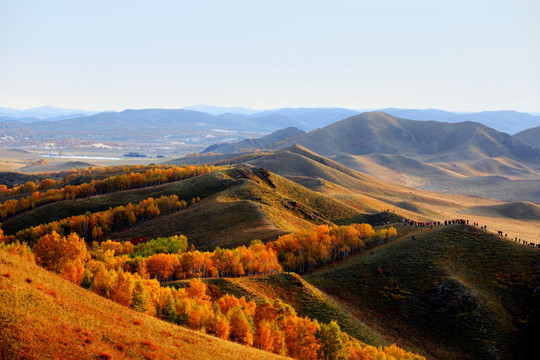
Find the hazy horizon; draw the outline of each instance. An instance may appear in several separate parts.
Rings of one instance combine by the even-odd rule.
[[[342,107],[352,109],[377,109],[391,107],[413,109],[433,108],[454,111],[513,110],[534,113],[540,112],[540,28],[536,17],[540,10],[539,2],[486,1],[441,3],[422,0],[407,2],[393,1],[373,2],[341,1],[330,3],[312,1],[257,3],[246,1],[213,2],[159,1],[150,4],[124,1],[84,3],[42,0],[0,3],[0,47],[5,55],[0,61],[0,98],[4,107],[25,109],[48,105],[64,108],[117,111],[130,108],[181,108],[195,104],[213,104],[217,106],[240,106],[256,109],[273,109],[287,107]]]
[[[196,104],[179,107],[157,108],[159,107],[131,108],[107,109],[102,110],[90,109],[83,109],[72,107],[63,107],[52,105],[44,105],[25,108],[17,108],[1,105],[0,109],[7,109],[22,112],[49,108],[52,109],[78,111],[87,113],[120,112],[130,110],[160,109],[167,110],[180,110],[185,109],[203,112],[206,112],[203,110],[190,109],[192,108],[201,107],[211,107],[227,109],[242,109],[251,111],[254,113],[270,111],[276,111],[284,109],[336,109],[340,108],[359,112],[380,111],[387,109],[412,110],[428,111],[429,110],[443,111],[458,114],[468,114],[482,112],[516,111],[533,115],[540,115],[540,112],[534,111],[520,111],[513,109],[485,109],[477,111],[465,110],[451,110],[431,107],[421,108],[399,107],[390,106],[382,108],[367,108],[363,109],[333,106],[316,106],[312,107],[296,106],[289,106],[260,109],[255,109],[240,105],[233,105],[219,106],[211,104]],[[236,112],[241,114],[241,111]],[[235,113],[235,111],[230,112]]]

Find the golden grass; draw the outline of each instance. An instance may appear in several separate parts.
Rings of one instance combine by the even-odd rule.
[[[211,359],[285,359],[279,356],[195,332],[139,313],[110,301],[70,283],[32,264],[0,251],[0,353],[4,359],[177,359],[188,360]]]

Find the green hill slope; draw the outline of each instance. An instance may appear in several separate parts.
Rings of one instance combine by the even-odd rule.
[[[534,337],[540,327],[540,293],[537,288],[540,283],[540,250],[522,246],[472,227],[459,225],[441,228],[427,232],[413,240],[409,238],[391,244],[375,251],[373,255],[365,255],[348,259],[334,266],[330,266],[305,277],[307,281],[334,297],[342,304],[366,321],[368,325],[379,329],[393,337],[393,341],[403,344],[409,343],[426,356],[439,359],[529,359],[538,354],[534,344]]]
[[[233,247],[250,243],[253,239],[272,240],[285,233],[311,227],[316,224],[347,223],[361,214],[355,209],[331,198],[303,187],[291,181],[262,169],[245,167],[232,169],[221,172],[223,178],[228,180],[225,188],[220,188],[219,192],[186,209],[170,215],[164,216],[142,223],[127,230],[113,234],[111,238],[123,240],[144,236],[148,238],[178,234],[184,234],[200,250],[212,250],[216,247]]]

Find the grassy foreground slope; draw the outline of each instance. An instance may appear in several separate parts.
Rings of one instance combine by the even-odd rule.
[[[153,318],[112,302],[77,286],[35,265],[0,251],[0,357],[7,359],[178,359],[187,360],[210,359],[284,359],[286,358],[199,333]]]
[[[393,336],[393,341],[415,350],[430,358],[443,359],[534,359],[538,354],[534,339],[540,326],[540,250],[519,245],[473,227],[459,225],[441,228],[401,240],[375,250],[373,255],[364,255],[347,259],[340,263],[329,266],[305,277],[307,281],[334,297],[337,301],[365,321],[368,325]]]

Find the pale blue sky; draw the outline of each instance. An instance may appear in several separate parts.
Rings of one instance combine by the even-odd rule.
[[[218,1],[50,1],[0,0],[0,107],[24,108],[46,105],[94,110],[158,107],[175,108],[198,104],[257,108],[338,106],[358,109],[387,107],[432,108],[469,111],[511,109],[533,112],[540,112],[540,0],[443,1],[291,1]]]

